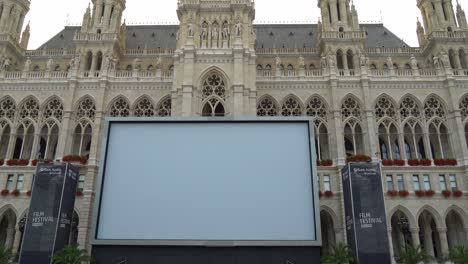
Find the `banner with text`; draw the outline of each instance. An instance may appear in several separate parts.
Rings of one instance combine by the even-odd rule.
[[[59,250],[68,244],[74,207],[77,184],[79,172],[78,168],[72,166],[68,164],[54,165],[42,164],[38,166],[34,180],[30,205],[23,238],[23,243],[20,255],[19,264],[51,264],[51,257],[55,251]]]
[[[372,264],[376,263],[383,264],[390,264],[391,260],[387,227],[387,223],[382,182],[381,170],[379,163],[349,163],[342,171],[343,188],[344,196],[345,209],[346,229],[348,244],[357,257],[360,264]]]

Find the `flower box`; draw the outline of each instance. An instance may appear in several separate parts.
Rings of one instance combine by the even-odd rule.
[[[26,196],[31,196],[32,195],[32,191],[30,190],[29,191],[28,190],[26,194],[28,195]]]
[[[448,190],[444,190],[443,192],[442,190],[442,194],[445,198],[449,198],[452,194],[452,192]]]
[[[0,195],[5,196],[10,194],[10,191],[6,189],[5,189],[1,191],[0,194]]]
[[[37,166],[38,163],[43,163],[48,164],[52,163],[52,160],[34,159],[36,160],[32,160],[31,163],[32,166]]]
[[[405,190],[401,190],[403,191],[399,191],[399,196],[405,198],[409,196],[409,192]]]
[[[421,161],[417,160],[413,159],[414,160],[409,160],[408,163],[409,166],[419,166],[420,162]]]
[[[4,164],[4,160],[2,159],[0,159],[0,166],[3,166]]]
[[[333,161],[331,160],[320,160],[322,161],[317,161],[317,165],[319,166],[330,167],[333,165]]]
[[[417,190],[416,192],[415,190],[415,194],[417,197],[421,197],[425,196],[425,191],[421,190]]]
[[[422,159],[424,160],[420,160],[420,162],[419,162],[421,166],[430,166],[432,165],[432,161],[427,159]]]
[[[84,165],[87,163],[87,157],[83,156],[75,155],[66,155],[68,156],[64,156],[62,159],[63,162],[73,162],[80,163]]]
[[[77,197],[82,197],[83,196],[83,192],[81,191],[77,191],[76,194]]]
[[[28,166],[29,164],[29,160],[20,159],[22,160],[15,159],[12,159],[10,160],[9,160],[5,163],[9,166]]]
[[[435,159],[434,162],[435,165],[438,166],[456,166],[457,164],[457,160],[453,159]]]
[[[391,190],[387,191],[387,194],[392,197],[396,197],[398,195],[398,191],[394,190]]]
[[[435,191],[431,190],[427,190],[426,192],[425,190],[425,195],[428,197],[433,197],[435,195]]]
[[[371,157],[366,155],[360,155],[362,154],[353,156],[347,158],[347,162],[349,163],[350,162],[368,162],[372,161]]]
[[[385,166],[393,166],[393,160],[382,160],[382,165]]]
[[[332,191],[325,191],[324,195],[326,195],[324,196],[328,198],[333,197],[333,195],[334,195]]]
[[[15,196],[19,196],[20,195],[20,191],[16,189],[12,191],[11,194],[11,195]]]
[[[454,196],[458,198],[462,197],[463,195],[463,191],[459,190],[458,190],[454,192]]]

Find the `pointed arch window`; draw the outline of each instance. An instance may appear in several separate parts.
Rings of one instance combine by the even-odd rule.
[[[129,104],[127,100],[121,97],[119,97],[113,102],[110,108],[109,115],[112,117],[128,117],[130,114],[130,109]]]
[[[278,107],[274,99],[268,96],[264,98],[257,104],[257,116],[277,116],[278,114]]]
[[[155,114],[155,110],[154,106],[152,102],[149,98],[143,97],[145,98],[140,99],[136,104],[133,113],[134,111],[134,116],[139,117],[153,117]]]
[[[210,98],[205,104],[202,110],[202,116],[211,117],[220,117],[225,116],[225,110],[224,106],[221,101],[216,98]]]
[[[56,98],[55,98],[51,100],[44,106],[43,113],[44,118],[48,119],[49,118],[54,118],[58,120],[59,121],[61,121],[63,116],[63,106],[60,100]]]
[[[309,116],[314,117],[314,123],[316,148],[317,160],[327,160],[331,158],[330,152],[330,148],[328,138],[328,129],[326,124],[327,118],[328,109],[322,99],[317,96],[312,96],[308,101],[306,108],[306,114]]]
[[[39,115],[39,105],[38,101],[34,98],[29,98],[23,103],[20,109],[19,116],[21,119],[28,118],[28,117],[36,121]]]
[[[96,108],[95,104],[93,100],[89,98],[85,98],[81,100],[81,101],[78,105],[76,112],[77,119],[88,118],[89,120],[94,121],[95,116],[96,112]]]
[[[15,116],[16,108],[15,102],[10,98],[8,97],[4,98],[0,101],[0,118],[6,118],[10,120],[13,120],[14,116]]]
[[[59,135],[59,129],[58,125],[54,120],[50,119],[46,123],[41,130],[38,150],[37,158],[49,159],[53,159],[55,158]]]
[[[74,133],[72,147],[72,153],[76,155],[83,156],[89,156],[90,151],[91,147],[92,129],[91,125],[86,119],[82,119],[76,126],[74,130]]]
[[[9,142],[11,135],[11,127],[9,123],[4,119],[0,119],[0,159],[4,159],[3,160],[7,158],[6,156],[9,144]]]
[[[171,116],[172,100],[169,95],[167,97],[162,99],[157,108],[157,115],[161,117],[167,117]]]
[[[302,109],[300,102],[295,98],[291,96],[287,98],[286,99],[282,106],[282,116],[301,116],[303,112]]]
[[[14,148],[13,159],[30,159],[36,157],[31,157],[33,149],[34,134],[35,134],[34,124],[28,119],[22,121],[17,130],[16,135],[16,139]]]
[[[361,120],[361,108],[358,102],[352,97],[348,97],[343,101],[341,109],[342,119],[345,120],[351,117],[357,118],[357,119]]]
[[[223,100],[225,100],[226,87],[224,79],[216,73],[213,73],[209,75],[209,76],[203,83],[202,99],[204,100],[205,99],[211,96],[215,96],[219,97]]]

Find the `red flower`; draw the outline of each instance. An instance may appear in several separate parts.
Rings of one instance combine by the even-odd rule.
[[[454,196],[458,198],[462,197],[463,195],[463,191],[459,190],[458,190],[454,192]]]
[[[425,159],[421,160],[420,161],[420,165],[423,166],[431,166],[432,164],[431,160]]]
[[[418,191],[415,191],[416,196],[419,197],[423,197],[425,195],[425,191],[421,190],[416,190]]]
[[[327,198],[333,197],[333,195],[334,195],[332,191],[325,191],[325,193],[324,193]]]
[[[389,190],[387,193],[388,195],[392,197],[396,197],[398,195],[398,191],[394,190]]]
[[[445,198],[449,198],[452,194],[453,193],[449,190],[446,190],[442,191],[442,193]]]
[[[2,159],[0,159],[0,166],[3,166],[4,164],[4,160]]]
[[[408,197],[409,196],[409,192],[405,190],[401,190],[403,191],[399,191],[399,195],[404,198]]]
[[[333,165],[333,161],[331,160],[323,160],[319,163],[321,163],[321,166],[329,167]]]
[[[8,166],[28,166],[29,162],[29,160],[25,160],[11,159],[12,160],[8,160],[7,163]]]
[[[394,166],[405,166],[405,161],[403,160],[394,160],[393,162]]]
[[[12,191],[11,194],[15,196],[19,196],[20,195],[20,191],[16,189]]]
[[[1,191],[0,194],[3,196],[5,196],[9,194],[11,192],[9,190],[5,189]]]
[[[83,196],[83,192],[81,191],[77,191],[76,194],[76,196],[81,197]]]
[[[63,162],[75,162],[80,163],[84,165],[86,164],[88,159],[84,156],[74,155],[66,155],[68,156],[64,156],[62,159]]]
[[[435,191],[431,190],[427,190],[425,193],[425,194],[427,197],[431,197],[435,195]]]
[[[409,160],[408,163],[409,166],[419,166],[420,162],[421,161],[417,160],[413,159],[414,160]]]
[[[368,162],[372,161],[371,157],[370,157],[366,155],[358,154],[359,155],[352,156],[347,158],[347,162],[349,163],[350,162]]]
[[[31,190],[27,191],[26,195],[27,194],[29,196],[31,196],[32,192]]]
[[[393,160],[382,160],[382,165],[385,166],[393,166],[394,164]]]

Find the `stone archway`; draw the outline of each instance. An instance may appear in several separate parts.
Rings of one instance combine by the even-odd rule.
[[[398,210],[392,215],[391,220],[391,229],[392,231],[391,235],[394,255],[398,258],[401,254],[407,247],[412,245],[411,229],[411,225],[408,216],[400,210]]]
[[[435,218],[433,214],[427,210],[424,210],[420,215],[418,221],[420,231],[419,235],[422,249],[426,251],[430,256],[437,258],[442,258],[443,256],[440,237],[439,234]]]
[[[448,244],[449,248],[452,248],[458,246],[467,246],[467,238],[464,226],[463,220],[459,213],[454,210],[453,210],[448,213],[446,217],[447,235]]]
[[[322,242],[321,255],[327,255],[333,252],[332,251],[332,250],[336,243],[336,237],[334,229],[334,222],[332,216],[326,210],[322,210],[320,214],[321,222]]]
[[[0,246],[2,246],[6,248],[12,248],[14,243],[15,235],[16,219],[16,215],[13,211],[12,209],[7,209],[3,214],[0,219]]]

